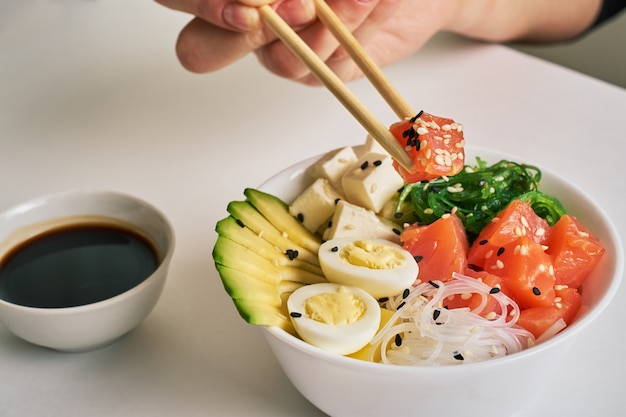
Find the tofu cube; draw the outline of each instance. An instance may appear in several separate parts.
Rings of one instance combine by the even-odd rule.
[[[377,213],[381,210],[387,201],[392,198],[399,188],[403,186],[403,180],[392,165],[392,158],[387,154],[368,152],[358,159],[354,165],[342,176],[342,188],[347,200],[352,203],[373,211]]]
[[[325,223],[329,220],[335,211],[336,202],[343,197],[332,186],[326,178],[318,178],[298,196],[290,206],[289,209],[290,214],[297,218],[303,225],[308,230],[314,233]]]
[[[401,226],[389,220],[380,217],[370,210],[364,208],[350,203],[344,200],[342,200],[337,203],[336,209],[330,222],[330,227],[323,233],[323,239],[328,240],[341,237],[356,238],[381,238],[398,243],[400,242]]]
[[[357,161],[357,157],[352,147],[347,147],[337,149],[329,152],[320,158],[317,162],[313,164],[307,169],[307,173],[310,177],[315,179],[320,178],[326,178],[330,183],[338,192],[342,193],[342,187],[341,180],[345,172]]]

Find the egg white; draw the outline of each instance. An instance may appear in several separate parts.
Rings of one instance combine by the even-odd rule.
[[[394,296],[411,287],[418,275],[419,268],[412,254],[397,244],[383,239],[370,239],[336,238],[323,243],[319,250],[319,258],[322,271],[329,282],[358,287],[365,290],[377,299]],[[384,245],[402,255],[402,263],[392,268],[378,269],[351,264],[340,258],[340,254],[345,246],[357,240],[366,240],[378,245]]]
[[[359,351],[371,341],[379,327],[381,315],[380,308],[377,300],[364,290],[354,287],[350,287],[332,283],[319,283],[306,285],[294,291],[287,300],[287,306],[291,320],[297,333],[301,339],[313,345],[330,352],[345,355]],[[359,298],[365,303],[365,311],[362,317],[355,322],[344,324],[329,324],[317,321],[307,316],[306,311],[306,302],[310,297],[320,294],[336,292],[340,289]]]

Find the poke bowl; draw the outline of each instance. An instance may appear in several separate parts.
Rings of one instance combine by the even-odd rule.
[[[479,362],[436,366],[407,366],[372,362],[342,355],[314,346],[291,332],[277,326],[260,326],[262,333],[286,376],[304,397],[323,412],[332,416],[380,416],[389,413],[420,416],[453,415],[510,416],[521,410],[538,397],[576,339],[584,336],[584,330],[596,320],[614,297],[623,275],[624,252],[618,233],[603,209],[582,190],[556,174],[542,168],[541,189],[559,199],[568,212],[580,220],[602,243],[606,251],[580,289],[582,305],[575,319],[566,328],[547,339],[514,353]],[[321,156],[317,156],[288,167],[259,186],[260,190],[278,197],[290,204],[312,183],[307,171]],[[491,164],[503,159],[515,161],[515,157],[479,147],[466,147],[466,161],[479,157]]]

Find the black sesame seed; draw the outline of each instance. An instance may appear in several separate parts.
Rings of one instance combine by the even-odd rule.
[[[379,166],[382,165],[382,161],[381,160],[377,160],[373,162],[374,167],[375,166]]]
[[[431,280],[429,280],[428,283],[435,288],[439,288],[440,287],[439,284],[438,284]]]
[[[389,301],[389,297],[382,297],[378,299],[379,304],[380,303],[384,303],[388,301]]]
[[[291,311],[290,316],[296,318],[302,317],[302,314],[298,312],[292,312]]]
[[[486,239],[482,239],[484,240],[480,240],[479,243],[478,241],[479,245],[484,245],[488,243],[488,240]]]
[[[505,248],[504,247],[500,247],[497,251],[497,256],[499,256],[503,254],[505,250]]]
[[[541,295],[541,292],[539,288],[534,286],[532,290],[534,295],[539,296]]]
[[[414,261],[415,259],[416,263],[419,263],[422,259],[423,261],[423,256],[422,256],[416,255],[418,256],[414,256]]]
[[[464,358],[462,354],[458,352],[455,351],[454,354],[453,358],[460,361],[464,360]]]
[[[331,248],[331,252],[336,252],[340,249],[336,246],[335,246]]]
[[[395,228],[394,228],[392,229],[393,233],[394,233],[399,236],[399,234],[400,236],[402,232],[399,229]]]
[[[495,287],[490,289],[489,294],[495,294],[500,292],[500,288]]]
[[[404,301],[398,305],[397,310],[399,310],[406,304]]]
[[[403,215],[403,213],[401,212],[396,212],[395,214],[394,212],[394,217],[397,219],[401,218]]]
[[[410,295],[410,290],[411,289],[407,288],[403,291],[402,298],[405,299]]]
[[[362,163],[360,167],[362,171],[363,170],[364,170],[368,168],[369,164],[369,163],[370,162],[366,161]]]
[[[395,339],[395,343],[397,347],[398,345],[398,347],[402,345],[402,336],[401,338],[400,334],[396,334]]]
[[[287,249],[286,252],[287,257],[291,260],[293,260],[298,257],[299,253],[297,250],[289,249]]]
[[[297,216],[298,221],[302,223],[304,220],[304,215],[302,213],[298,213]]]
[[[413,123],[423,114],[423,110],[420,111],[414,116],[410,119],[410,122]]]
[[[241,227],[243,227],[241,228],[245,227],[245,224],[241,221],[242,220],[236,219],[236,223]]]
[[[433,320],[436,321],[439,317],[441,313],[442,312],[438,309],[435,309],[433,312]]]

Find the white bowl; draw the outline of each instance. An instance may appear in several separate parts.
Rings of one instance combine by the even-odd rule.
[[[34,344],[62,351],[81,351],[92,350],[108,344],[121,337],[140,323],[151,311],[161,295],[174,248],[174,235],[172,227],[164,215],[151,205],[134,197],[114,192],[74,190],[42,197],[19,205],[0,213],[0,259],[12,246],[51,227],[74,223],[78,217],[99,216],[132,225],[153,244],[159,262],[156,270],[144,280],[130,289],[106,299],[88,304],[69,307],[45,308],[22,305],[0,298],[0,319],[10,331],[21,338]]]
[[[263,328],[263,334],[285,373],[296,388],[314,405],[331,416],[379,417],[383,415],[403,415],[436,416],[473,415],[501,417],[512,415],[536,398],[568,349],[585,328],[595,321],[614,296],[623,274],[624,252],[617,231],[603,210],[585,193],[569,182],[542,168],[542,180],[540,189],[558,197],[570,213],[578,217],[606,246],[606,254],[582,287],[583,309],[574,323],[552,339],[516,354],[479,363],[434,367],[415,367],[387,365],[367,362],[332,354],[308,344],[278,328]],[[288,201],[294,199],[307,183],[303,170],[317,158],[312,158],[284,170],[264,183],[261,188]],[[468,162],[473,162],[476,155],[493,164],[501,159],[517,160],[510,156],[479,148],[467,148]]]

